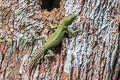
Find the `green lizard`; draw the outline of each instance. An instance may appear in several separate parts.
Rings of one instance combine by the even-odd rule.
[[[72,34],[79,32],[81,30],[77,30],[72,32],[72,31],[68,29],[68,25],[71,25],[74,20],[75,20],[77,16],[74,14],[70,14],[69,16],[64,18],[62,21],[57,27],[56,31],[50,35],[50,36],[43,46],[41,46],[43,47],[39,49],[38,53],[33,54],[33,56],[32,56],[30,61],[29,64],[29,70],[31,74],[31,70],[32,70],[34,65],[44,53],[45,51],[49,51],[50,53],[50,49],[55,47],[63,40],[64,36],[65,33],[68,32]]]

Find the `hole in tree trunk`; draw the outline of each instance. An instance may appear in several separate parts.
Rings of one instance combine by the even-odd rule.
[[[47,11],[50,11],[55,8],[59,8],[60,6],[60,0],[41,0],[42,2],[41,8],[44,10],[47,9]]]

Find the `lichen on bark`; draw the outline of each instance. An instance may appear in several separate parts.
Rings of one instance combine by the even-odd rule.
[[[37,40],[33,39],[40,35],[45,36],[46,40],[52,32],[53,32],[50,27],[50,24],[57,25],[61,21],[63,17],[69,15],[67,14],[74,13],[79,15],[73,24],[69,26],[69,29],[75,30],[76,29],[80,29],[84,30],[81,32],[76,35],[67,35],[70,37],[64,39],[62,42],[61,47],[57,46],[54,59],[50,61],[50,64],[48,64],[44,61],[36,67],[37,68],[33,70],[32,76],[29,78],[35,80],[43,79],[47,79],[52,80],[50,79],[61,80],[88,80],[86,79],[95,80],[118,80],[120,79],[119,74],[120,76],[120,66],[119,41],[120,14],[119,16],[120,1],[118,0],[87,0],[89,1],[81,0],[60,0],[60,7],[54,8],[53,8],[49,12],[46,8],[45,10],[41,8],[42,2],[42,0],[4,0],[0,1],[1,2],[0,9],[0,33],[2,37],[3,38],[8,41],[4,44],[0,43],[0,80],[21,79],[29,79],[28,74],[27,76],[27,71],[24,70],[26,64],[27,66],[26,60],[29,59],[29,55],[35,54],[33,53],[42,46],[41,40],[35,41]]]

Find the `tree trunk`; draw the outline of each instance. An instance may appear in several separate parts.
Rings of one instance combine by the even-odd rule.
[[[29,80],[27,79],[34,80],[120,80],[120,53],[119,55],[120,49],[119,47],[120,45],[119,31],[120,25],[120,0],[0,0],[0,38],[6,40],[6,43],[0,43],[0,80]],[[74,35],[68,34],[68,37],[65,37],[61,44],[54,49],[55,57],[47,62],[43,59],[41,59],[39,64],[32,71],[31,76],[28,76],[27,66],[31,55],[42,46],[42,40],[35,40],[34,38],[38,36],[43,36],[47,39],[53,31],[50,27],[50,24],[57,26],[65,16],[72,13],[77,14],[77,18],[74,23],[68,27],[73,30],[80,29],[84,31]]]

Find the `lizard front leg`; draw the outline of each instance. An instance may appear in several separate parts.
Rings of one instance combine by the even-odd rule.
[[[53,26],[51,23],[50,26],[52,29],[57,29],[58,25],[57,26]]]
[[[73,35],[79,32],[82,32],[84,30],[77,30],[73,31],[69,29],[67,29],[67,33],[68,32]]]

